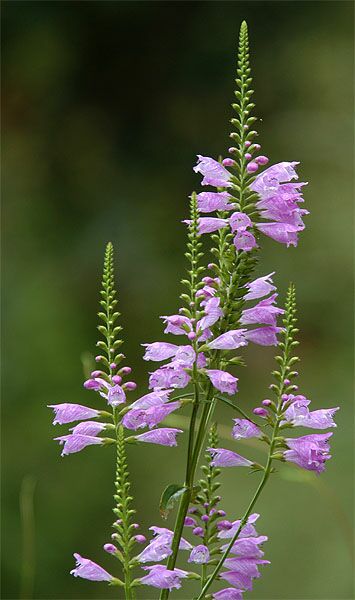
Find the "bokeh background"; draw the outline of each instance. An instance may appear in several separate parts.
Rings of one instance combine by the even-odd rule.
[[[353,423],[350,375],[352,327],[351,242],[353,2],[338,1],[213,2],[8,1],[3,3],[3,156],[4,240],[3,459],[3,598],[70,599],[118,598],[121,591],[70,577],[74,550],[112,570],[116,566],[101,548],[110,535],[113,459],[109,450],[91,449],[63,460],[52,438],[62,430],[52,428],[48,404],[63,402],[91,402],[82,386],[83,372],[95,351],[97,298],[104,244],[110,239],[115,244],[126,353],[142,392],[146,389],[147,366],[142,360],[141,343],[162,338],[159,315],[173,313],[178,307],[179,281],[184,271],[185,230],[180,221],[187,214],[187,197],[201,180],[191,171],[197,153],[217,156],[228,148],[238,27],[244,17],[249,22],[260,140],[271,161],[301,160],[301,178],[310,182],[304,196],[311,212],[298,249],[288,249],[265,238],[258,273],[278,272],[275,278],[282,296],[290,279],[297,285],[300,314],[301,389],[317,407],[341,406],[332,448],[334,456],[322,478],[302,477],[301,472],[284,466],[269,484],[259,504],[260,531],[270,536],[265,555],[272,562],[247,598],[288,600],[295,599],[342,600],[353,598],[351,554],[352,540],[353,477],[352,452]],[[161,490],[169,483],[183,478],[184,441],[178,449],[134,448],[129,452],[139,522],[144,533],[150,524],[161,524],[157,506]],[[249,367],[240,371],[240,401],[246,408],[266,396],[274,350],[252,347],[245,352]],[[243,511],[256,481],[246,473],[224,472],[224,507],[234,519]],[[219,408],[218,419],[223,436],[232,419],[228,408]],[[152,589],[144,588],[140,597],[153,598]],[[189,600],[184,588],[175,596]],[[249,451],[261,460],[260,450]]]

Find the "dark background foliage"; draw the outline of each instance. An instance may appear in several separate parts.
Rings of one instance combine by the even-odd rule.
[[[260,140],[272,161],[301,160],[301,178],[311,182],[305,193],[310,215],[298,249],[287,249],[265,238],[259,274],[277,270],[276,281],[283,296],[289,280],[296,282],[300,312],[301,389],[317,407],[342,405],[332,447],[334,456],[322,478],[296,478],[296,470],[284,467],[267,488],[260,503],[260,531],[270,536],[265,556],[273,562],[248,596],[261,599],[351,599],[352,417],[349,376],[351,359],[351,254],[352,76],[353,2],[208,2],[8,1],[3,3],[4,187],[4,304],[3,475],[3,598],[20,598],[22,529],[19,506],[20,489],[26,511],[31,507],[30,488],[34,481],[35,542],[27,550],[35,560],[33,599],[117,598],[118,591],[70,577],[75,550],[113,570],[117,565],[100,549],[110,535],[113,458],[108,450],[92,449],[62,460],[58,451],[47,403],[91,401],[82,387],[83,368],[94,351],[98,285],[105,242],[110,238],[116,246],[120,299],[126,343],[125,351],[143,393],[147,379],[140,343],[161,338],[160,314],[172,314],[178,306],[179,281],[184,271],[185,230],[180,222],[187,214],[187,197],[200,183],[192,171],[196,153],[217,156],[227,151],[238,28],[242,18],[249,22]],[[141,530],[161,522],[156,505],[165,484],[182,479],[184,443],[178,449],[132,448],[130,460]],[[256,347],[247,349],[248,367],[240,371],[240,401],[246,408],[267,395],[273,351]],[[234,470],[224,473],[225,509],[234,519],[241,513],[257,480]],[[218,422],[230,425],[231,413],[227,409],[218,411]],[[188,600],[183,588],[179,597]]]

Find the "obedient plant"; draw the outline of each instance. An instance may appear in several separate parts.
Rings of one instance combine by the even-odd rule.
[[[187,275],[183,282],[182,305],[175,314],[161,316],[167,341],[143,343],[145,362],[161,364],[149,372],[148,390],[141,390],[135,399],[136,383],[126,380],[131,372],[122,353],[114,279],[113,248],[111,242],[106,247],[100,304],[97,367],[83,386],[88,390],[88,407],[77,404],[51,405],[55,413],[54,425],[78,422],[65,434],[55,438],[62,446],[62,456],[78,452],[91,445],[112,446],[116,454],[113,533],[103,549],[113,557],[110,571],[75,552],[76,566],[71,572],[74,576],[123,588],[126,600],[136,598],[142,585],[151,587],[150,596],[166,600],[172,590],[185,586],[185,598],[228,600],[240,600],[260,575],[260,568],[270,563],[263,556],[267,536],[258,534],[256,523],[260,515],[253,511],[264,487],[274,472],[276,462],[289,461],[301,468],[321,473],[330,457],[329,442],[337,408],[311,411],[309,399],[298,393],[295,349],[297,342],[295,286],[289,285],[283,309],[277,306],[277,294],[273,279],[274,272],[255,278],[254,271],[264,234],[285,246],[297,246],[299,234],[304,230],[303,216],[309,212],[301,207],[303,183],[298,182],[297,162],[284,162],[265,168],[270,159],[261,154],[254,124],[247,27],[244,21],[240,30],[233,126],[228,157],[220,160],[200,155],[194,171],[202,175],[202,184],[209,190],[190,194],[190,217],[183,222],[187,225]],[[137,532],[129,477],[127,451],[129,444],[156,444],[173,447],[178,445],[180,434],[188,437],[184,482],[173,482],[161,493],[160,514],[163,519],[178,505],[174,530],[164,527],[164,522],[152,525],[147,536]],[[243,357],[235,354],[251,343],[276,347],[277,370],[273,370],[269,396],[245,412],[238,406],[238,380]],[[238,466],[256,473],[259,480],[248,505],[241,514],[225,515],[218,476],[226,466],[238,477]],[[218,407],[227,403],[235,412],[231,432],[231,449],[222,448],[218,434]],[[240,454],[239,441],[253,437],[266,448],[265,464],[258,464]],[[188,431],[163,425],[184,405],[190,411]],[[210,258],[204,261],[201,236],[209,237]],[[299,435],[298,428],[322,431]]]

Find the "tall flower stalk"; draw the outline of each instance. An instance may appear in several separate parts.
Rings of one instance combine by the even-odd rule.
[[[298,182],[297,162],[282,162],[264,169],[270,159],[261,154],[254,123],[247,24],[243,22],[240,29],[233,125],[229,157],[218,160],[200,154],[194,171],[203,175],[202,185],[212,187],[213,191],[193,192],[190,197],[190,214],[187,220],[187,276],[182,280],[185,290],[181,297],[183,304],[175,314],[162,316],[165,334],[179,337],[182,342],[158,341],[143,344],[145,361],[164,363],[150,373],[147,392],[132,401],[129,394],[137,388],[133,381],[122,382],[131,372],[122,353],[114,277],[112,243],[106,246],[99,315],[101,339],[96,343],[101,353],[95,359],[98,365],[83,386],[98,393],[101,405],[96,408],[75,404],[51,405],[55,413],[54,424],[79,423],[57,439],[63,446],[62,455],[72,454],[92,445],[111,446],[116,448],[115,502],[112,541],[104,545],[104,550],[122,564],[118,578],[91,560],[75,554],[77,565],[71,572],[74,576],[122,587],[126,600],[134,600],[141,585],[155,588],[161,600],[167,600],[171,591],[195,579],[199,585],[198,599],[240,600],[260,575],[259,568],[266,564],[263,547],[268,538],[257,533],[255,524],[260,515],[252,511],[274,469],[274,461],[289,461],[305,469],[321,473],[329,457],[329,432],[286,438],[283,430],[300,427],[325,430],[336,426],[333,418],[337,408],[310,411],[310,400],[297,392],[294,349],[297,343],[295,288],[290,284],[284,308],[277,307],[277,292],[273,280],[274,272],[253,279],[263,234],[286,246],[297,246],[299,233],[304,229],[303,216],[309,212],[301,207],[303,182]],[[133,522],[134,509],[128,466],[127,448],[129,444],[155,444],[172,448],[177,446],[181,429],[163,426],[164,419],[186,405],[190,408],[184,480],[169,484],[161,495],[160,512],[163,519],[178,505],[174,530],[156,524],[150,527],[151,539],[136,531],[140,524]],[[270,386],[275,399],[265,398],[258,406],[242,411],[237,401],[239,367],[245,363],[239,354],[249,343],[278,347],[277,361],[279,368],[272,373],[275,380]],[[230,522],[219,505],[221,501],[219,474],[224,467],[244,467],[260,476],[259,484],[242,516]],[[232,408],[235,416],[231,436],[237,443],[243,439],[254,438],[267,446],[267,460],[262,466],[230,449],[219,447],[219,440],[216,410],[220,402]],[[202,236],[210,237],[211,262],[203,265]],[[175,566],[186,551],[188,555],[186,571]],[[203,477],[196,481],[202,453],[207,459],[202,467]],[[221,584],[227,587],[211,592],[211,585]],[[137,544],[146,544],[138,552]],[[283,326],[276,324],[281,316]]]

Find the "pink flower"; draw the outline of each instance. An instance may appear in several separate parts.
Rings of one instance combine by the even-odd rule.
[[[149,388],[183,388],[187,386],[191,378],[181,366],[177,365],[170,366],[166,365],[152,373],[149,379]]]
[[[247,345],[246,335],[247,329],[239,329],[237,330],[231,330],[219,336],[210,342],[208,344],[209,348],[214,349],[228,350],[235,349]]]
[[[251,308],[246,309],[242,312],[241,321],[240,321],[242,325],[261,323],[269,324],[275,326],[276,322],[277,316],[284,313],[284,310],[273,305],[276,299],[277,295],[275,294],[260,302],[255,306]]]
[[[164,403],[144,409],[139,408],[131,410],[125,414],[122,420],[122,423],[126,428],[134,430],[141,428],[147,427],[151,428],[155,426],[165,419],[165,417],[180,407],[180,402],[176,401],[177,402]]]
[[[157,390],[147,394],[138,399],[130,405],[130,409],[147,409],[152,406],[156,406],[165,403],[169,398],[169,396],[172,390],[166,389],[168,390]]]
[[[164,316],[160,317],[164,320],[164,322],[167,326],[163,333],[171,333],[175,335],[187,335],[191,330],[192,332],[192,327],[191,320],[187,317],[180,315],[172,315],[170,316]]]
[[[270,326],[265,327],[261,327],[257,329],[252,330],[248,330],[245,335],[248,340],[259,345],[266,346],[277,345],[278,341],[276,335],[283,329],[279,327]]]
[[[176,437],[178,433],[183,433],[183,431],[179,429],[169,428],[160,428],[158,429],[154,429],[139,435],[135,438],[137,441],[172,447],[177,445]]]
[[[265,553],[258,547],[262,544],[269,538],[266,536],[258,536],[256,537],[252,537],[238,538],[231,549],[231,553],[242,557],[253,558],[261,558]],[[222,552],[227,548],[227,544],[223,546],[221,548]]]
[[[252,300],[261,298],[276,290],[276,287],[272,283],[272,276],[275,272],[269,274],[261,277],[245,285],[245,286],[249,291],[244,295],[244,300]]]
[[[198,321],[197,326],[197,330],[204,330],[208,328],[213,326],[223,315],[223,311],[220,307],[220,297],[213,297],[206,301],[204,308],[205,315],[202,319]]]
[[[234,421],[235,424],[233,428],[232,433],[233,438],[237,440],[256,437],[257,438],[261,436],[261,430],[253,423],[247,419],[236,418]]]
[[[298,232],[304,230],[304,225],[299,225],[297,226],[286,223],[271,222],[269,223],[259,223],[255,226],[263,233],[274,240],[286,244],[288,248],[290,245],[297,246],[297,236]]]
[[[232,232],[239,231],[245,231],[247,228],[252,227],[252,222],[248,215],[242,212],[234,212],[229,218],[229,222]]]
[[[251,251],[252,249],[258,247],[254,236],[252,233],[245,231],[238,231],[235,236],[233,242],[236,249],[237,250]]]
[[[198,545],[192,549],[188,562],[192,562],[198,564],[204,564],[208,562],[210,558],[209,550],[208,549],[205,545],[201,544],[202,545]]]
[[[206,370],[206,374],[207,374],[213,386],[220,391],[227,394],[232,395],[237,392],[237,385],[238,379],[227,372],[220,370]]]
[[[93,581],[109,581],[109,582],[114,580],[113,576],[111,575],[101,567],[94,562],[88,559],[81,557],[79,554],[75,553],[74,556],[76,560],[76,568],[69,573],[75,576],[75,577],[79,577]]]
[[[229,200],[232,196],[227,192],[202,192],[197,195],[198,209],[200,213],[208,213],[216,211],[226,211],[234,209],[234,204],[229,204]]]
[[[218,467],[246,466],[251,466],[252,462],[237,454],[229,450],[221,448],[208,448],[207,451],[211,454],[212,460],[210,464],[213,466]]]
[[[308,406],[311,402],[303,396],[295,396],[292,403],[285,412],[285,419],[284,423],[287,422],[295,426],[302,426],[317,429],[326,429],[332,427],[336,427],[336,424],[333,419],[333,416],[339,407],[327,409],[321,409],[313,411],[309,411]]]
[[[69,423],[74,421],[90,419],[98,417],[100,413],[96,410],[82,405],[66,403],[54,405],[48,405],[49,408],[53,408],[55,414],[55,418],[52,425],[60,424],[64,424]]]
[[[286,438],[285,441],[290,449],[284,452],[284,458],[288,461],[295,463],[302,468],[320,473],[325,470],[325,462],[332,457],[330,456],[328,440],[334,434],[330,433],[324,434],[316,434],[308,435],[297,438]]]
[[[174,588],[179,589],[181,586],[180,579],[187,577],[188,573],[180,569],[169,570],[162,565],[158,564],[148,567],[143,567],[143,569],[149,571],[149,574],[141,578],[141,584],[152,586],[161,589],[167,589],[171,590]]]
[[[73,435],[77,434],[89,436],[95,436],[99,433],[105,429],[106,425],[105,423],[101,423],[96,421],[86,421],[78,424],[74,427],[69,429]]]
[[[213,217],[200,217],[198,220],[198,231],[199,235],[207,233],[211,233],[227,226],[229,222],[225,219]],[[191,220],[184,220],[181,222],[191,225]]]
[[[143,357],[144,360],[149,361],[160,361],[165,360],[172,357],[176,354],[178,347],[177,345],[165,342],[156,342],[149,344],[143,344],[146,348],[145,354]]]
[[[69,435],[61,436],[54,439],[64,446],[62,451],[61,456],[69,455],[69,454],[78,452],[80,451],[89,445],[99,445],[103,443],[103,439],[88,435],[73,434]]]
[[[243,600],[243,591],[239,589],[237,589],[233,587],[234,588],[225,588],[213,594],[212,597],[215,600]]]
[[[201,155],[198,155],[198,163],[193,169],[196,173],[200,173],[204,176],[202,181],[202,185],[211,185],[217,187],[231,187],[230,179],[231,175],[220,163],[209,157],[205,157]]]
[[[294,167],[300,163],[295,161],[293,162],[283,162],[270,166],[257,176],[250,186],[250,190],[257,192],[262,195],[271,191],[274,191],[278,189],[278,184],[285,182],[288,182],[293,179],[299,179]]]
[[[172,536],[162,535],[152,540],[148,545],[136,558],[140,563],[154,562],[158,562],[165,559],[172,554],[171,546]]]

